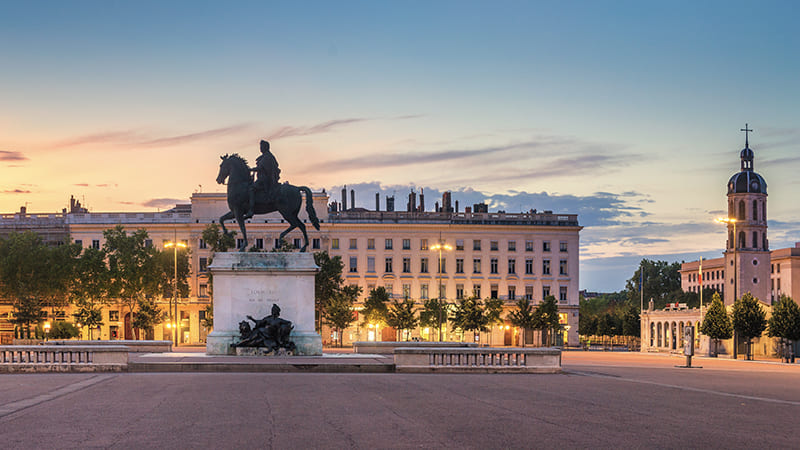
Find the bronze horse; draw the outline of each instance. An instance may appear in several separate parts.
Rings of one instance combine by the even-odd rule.
[[[253,180],[250,169],[246,160],[237,154],[221,156],[222,161],[216,181],[220,184],[224,183],[227,177],[227,200],[230,211],[219,218],[219,222],[224,233],[228,233],[223,221],[235,219],[240,227],[244,241],[239,251],[246,251],[248,242],[245,226],[245,220],[249,218],[246,214],[249,208],[249,192],[253,185]],[[260,190],[256,193],[253,214],[265,214],[277,211],[291,225],[279,235],[281,239],[295,228],[299,228],[302,232],[304,239],[304,244],[300,251],[305,252],[309,244],[305,224],[297,217],[302,205],[302,192],[306,197],[306,209],[309,219],[316,230],[320,230],[319,221],[313,206],[313,199],[311,190],[305,186],[294,186],[287,183],[279,184],[273,198],[267,198],[266,193]]]

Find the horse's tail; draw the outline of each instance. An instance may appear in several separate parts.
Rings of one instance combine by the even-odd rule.
[[[313,204],[313,196],[312,192],[308,187],[304,186],[297,187],[306,194],[306,210],[309,218],[312,224],[316,230],[320,230],[319,220],[316,214]]]

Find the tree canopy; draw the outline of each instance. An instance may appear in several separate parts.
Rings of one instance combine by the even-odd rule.
[[[768,335],[772,337],[777,337],[793,341],[800,340],[800,308],[792,298],[785,295],[781,295],[779,301],[773,305],[772,315],[768,322]]]
[[[389,308],[387,316],[387,324],[402,333],[416,327],[419,321],[416,315],[413,300],[407,298],[402,301],[394,299],[391,306]]]

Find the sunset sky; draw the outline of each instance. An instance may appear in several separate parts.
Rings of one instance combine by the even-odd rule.
[[[724,214],[726,181],[738,169],[746,122],[751,126],[756,169],[769,183],[769,235],[771,249],[800,242],[800,176],[800,14],[796,2],[488,1],[191,2],[167,1],[0,1],[0,211],[58,212],[73,194],[92,211],[154,211],[187,202],[193,192],[222,192],[215,182],[220,154],[238,152],[254,162],[260,138],[270,140],[286,181],[338,193],[344,183],[356,190],[359,205],[374,209],[374,192],[396,193],[400,205],[411,188],[424,188],[427,208],[448,189],[462,206],[486,200],[492,210],[515,212],[536,209],[578,214],[581,225],[581,288],[597,291],[621,290],[642,257],[673,260],[719,257],[725,242],[725,230],[712,219]]]

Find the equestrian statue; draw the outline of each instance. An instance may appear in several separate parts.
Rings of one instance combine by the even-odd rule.
[[[236,220],[242,233],[243,243],[239,251],[246,251],[248,242],[245,226],[245,221],[257,214],[265,214],[277,211],[291,225],[280,234],[279,241],[295,228],[301,229],[304,239],[304,244],[300,251],[305,253],[309,243],[305,225],[298,217],[302,202],[302,193],[305,194],[307,216],[316,230],[320,230],[319,221],[313,206],[312,190],[305,186],[294,186],[286,182],[279,183],[280,172],[277,161],[270,151],[269,141],[261,140],[260,144],[261,154],[256,160],[256,167],[251,169],[245,159],[237,154],[221,156],[222,160],[216,182],[222,185],[227,178],[227,200],[230,211],[220,217],[219,222],[224,233],[228,233],[224,223],[227,220]],[[256,181],[252,180],[254,171],[257,177]]]

